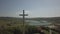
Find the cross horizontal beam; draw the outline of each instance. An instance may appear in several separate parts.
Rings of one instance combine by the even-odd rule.
[[[24,14],[24,15],[23,14],[19,14],[19,16],[23,16],[28,16],[28,14]]]

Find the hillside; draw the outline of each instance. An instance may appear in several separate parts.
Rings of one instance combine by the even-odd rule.
[[[26,18],[26,20],[32,20],[43,21],[53,22],[60,23],[60,17],[51,17],[47,18]],[[0,17],[0,20],[5,20],[10,21],[12,20],[15,21],[13,20],[18,21],[22,21],[22,18],[10,17]]]

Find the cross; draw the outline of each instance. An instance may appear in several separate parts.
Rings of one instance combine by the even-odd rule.
[[[24,31],[25,25],[24,27],[25,20],[25,16],[27,16],[29,15],[24,13],[26,12],[23,10],[23,14],[19,14],[19,16],[23,16],[23,34],[25,34],[25,29]]]

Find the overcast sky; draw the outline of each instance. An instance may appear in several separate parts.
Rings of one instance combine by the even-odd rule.
[[[24,11],[30,15],[27,17],[60,17],[60,0],[0,0],[0,16],[4,16],[7,17],[5,16],[12,17],[19,17],[19,14],[22,13],[22,10],[26,10]]]

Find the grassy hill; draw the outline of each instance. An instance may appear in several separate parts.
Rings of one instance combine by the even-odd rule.
[[[22,18],[10,17],[0,17],[0,34],[13,34],[16,30],[17,32],[17,34],[21,33],[23,31],[23,27],[22,22],[23,24],[22,19]],[[54,21],[54,23],[60,23],[60,17],[55,17],[51,18],[26,18],[26,20],[35,20],[40,21],[44,21],[44,20],[49,22],[50,20],[50,22]],[[26,26],[25,29],[26,31],[28,26],[28,28],[32,28],[31,26],[25,25]],[[33,26],[34,29],[36,27]]]

